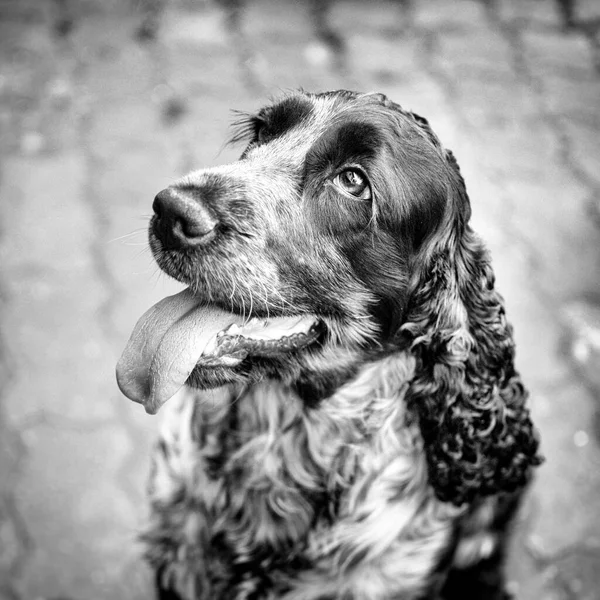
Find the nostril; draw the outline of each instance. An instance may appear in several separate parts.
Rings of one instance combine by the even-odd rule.
[[[216,221],[209,214],[200,215],[196,214],[193,218],[177,219],[175,225],[175,232],[180,233],[187,239],[201,238],[207,235],[216,228]]]
[[[163,215],[164,211],[164,205],[168,200],[169,189],[165,189],[160,192],[155,196],[152,207],[155,214],[159,219]]]

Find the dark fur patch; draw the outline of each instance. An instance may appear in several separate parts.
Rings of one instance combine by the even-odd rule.
[[[281,135],[308,119],[312,113],[313,108],[311,103],[300,96],[296,96],[287,98],[267,109],[261,110],[258,114],[261,124],[259,131],[259,138],[261,143],[267,143],[269,140]]]

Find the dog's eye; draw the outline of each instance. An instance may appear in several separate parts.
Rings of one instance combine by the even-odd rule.
[[[369,183],[365,175],[360,170],[353,168],[342,171],[333,180],[334,185],[340,189],[344,193],[359,199],[366,200],[371,198],[371,191]]]

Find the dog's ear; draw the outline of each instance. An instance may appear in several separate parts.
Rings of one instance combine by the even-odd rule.
[[[511,326],[507,323],[502,298],[494,289],[494,276],[485,248],[466,223],[470,211],[464,183],[452,153],[446,153],[452,180],[451,214],[443,230],[432,243],[409,301],[406,317],[401,330],[417,360],[416,374],[406,400],[418,416],[426,449],[430,480],[439,498],[459,505],[478,496],[514,490],[527,482],[533,465],[539,464],[538,440],[526,407],[527,393],[514,366],[514,348]]]

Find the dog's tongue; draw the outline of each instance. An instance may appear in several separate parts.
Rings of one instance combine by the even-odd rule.
[[[117,366],[117,382],[123,394],[132,400],[144,404],[147,412],[154,413],[183,386],[202,354],[208,354],[215,343],[216,334],[232,324],[244,322],[242,317],[198,302],[200,301],[187,289],[178,294],[165,298],[147,311],[138,321]]]

